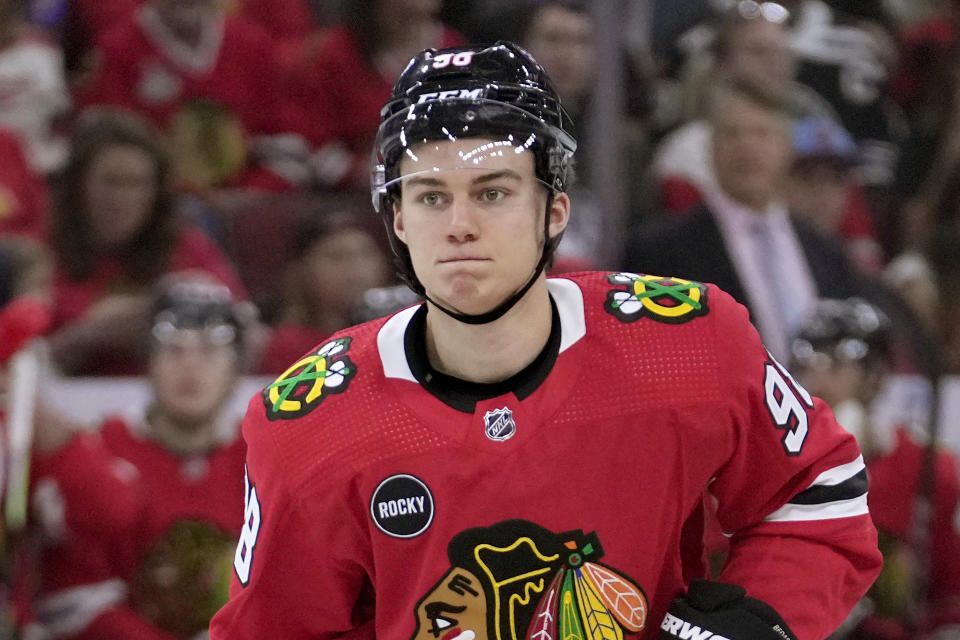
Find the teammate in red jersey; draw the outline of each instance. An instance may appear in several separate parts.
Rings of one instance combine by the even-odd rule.
[[[766,351],[742,307],[713,286],[676,278],[622,273],[579,273],[549,279],[543,274],[570,216],[569,181],[576,143],[566,114],[544,72],[524,50],[503,42],[487,47],[424,51],[408,64],[385,107],[376,145],[373,198],[387,225],[401,272],[426,301],[388,317],[342,331],[301,358],[250,402],[243,430],[248,447],[245,519],[235,555],[231,599],[210,623],[212,640],[366,638],[457,639],[724,637],[734,639],[824,638],[840,624],[880,571],[876,532],[867,510],[865,469],[857,443]],[[719,524],[731,537],[731,552],[718,582],[704,581],[702,532],[705,489],[717,499]]]
[[[865,459],[870,483],[869,508],[878,530],[880,547],[884,555],[883,571],[839,636],[848,640],[903,640],[957,637],[960,632],[960,533],[957,516],[960,511],[960,481],[957,457],[935,440],[932,449],[927,425],[920,421],[891,423],[872,410],[888,383],[895,356],[897,336],[885,314],[862,298],[820,300],[792,343],[793,370],[798,380],[830,405],[841,425],[857,437]]]
[[[243,331],[247,321],[225,287],[210,280],[187,278],[170,283],[154,309],[151,339],[150,382],[153,399],[139,420],[117,417],[106,420],[97,431],[84,430],[39,456],[34,471],[30,501],[42,544],[39,556],[39,592],[32,607],[38,626],[55,638],[167,640],[193,638],[205,631],[211,616],[226,600],[233,549],[240,523],[245,446],[239,435],[239,420],[224,409],[241,367]],[[70,429],[65,418],[40,408],[38,431],[45,432]]]

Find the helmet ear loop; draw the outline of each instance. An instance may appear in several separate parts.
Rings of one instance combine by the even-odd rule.
[[[554,146],[548,150],[547,169],[547,173],[552,179],[549,185],[551,189],[551,193],[564,192],[567,190],[570,173],[570,155],[564,151],[562,147],[558,146]]]
[[[387,193],[386,182],[386,169],[384,163],[378,163],[373,171],[372,180],[373,189],[372,190],[372,199],[374,208],[378,213],[382,213],[381,209],[391,203]]]

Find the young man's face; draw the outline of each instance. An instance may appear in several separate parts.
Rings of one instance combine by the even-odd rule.
[[[400,203],[395,208],[394,231],[408,247],[415,272],[431,298],[462,313],[477,314],[489,311],[526,283],[533,273],[544,242],[544,217],[548,194],[544,185],[535,178],[533,153],[507,145],[499,145],[493,140],[473,138],[464,140],[430,142],[419,146],[400,162],[402,181]],[[550,233],[553,237],[565,227],[569,216],[569,201],[565,193],[555,195],[550,211]]]
[[[175,339],[152,345],[149,373],[157,408],[172,421],[188,426],[205,422],[213,418],[219,410],[230,392],[237,377],[238,357],[236,344],[222,344],[212,339],[204,331],[189,329],[177,330]]]

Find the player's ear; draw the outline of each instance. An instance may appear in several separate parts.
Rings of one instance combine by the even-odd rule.
[[[406,244],[406,237],[401,209],[397,203],[392,204],[394,214],[393,219],[393,229],[395,234],[400,240]]]
[[[550,236],[554,237],[563,231],[569,222],[571,206],[569,196],[564,192],[559,192],[554,195],[549,213],[549,228]]]

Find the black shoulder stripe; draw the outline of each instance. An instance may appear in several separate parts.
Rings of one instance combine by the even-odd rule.
[[[810,505],[822,504],[852,499],[864,495],[868,489],[868,482],[866,468],[841,483],[833,485],[815,485],[793,497],[789,502],[793,504]]]

